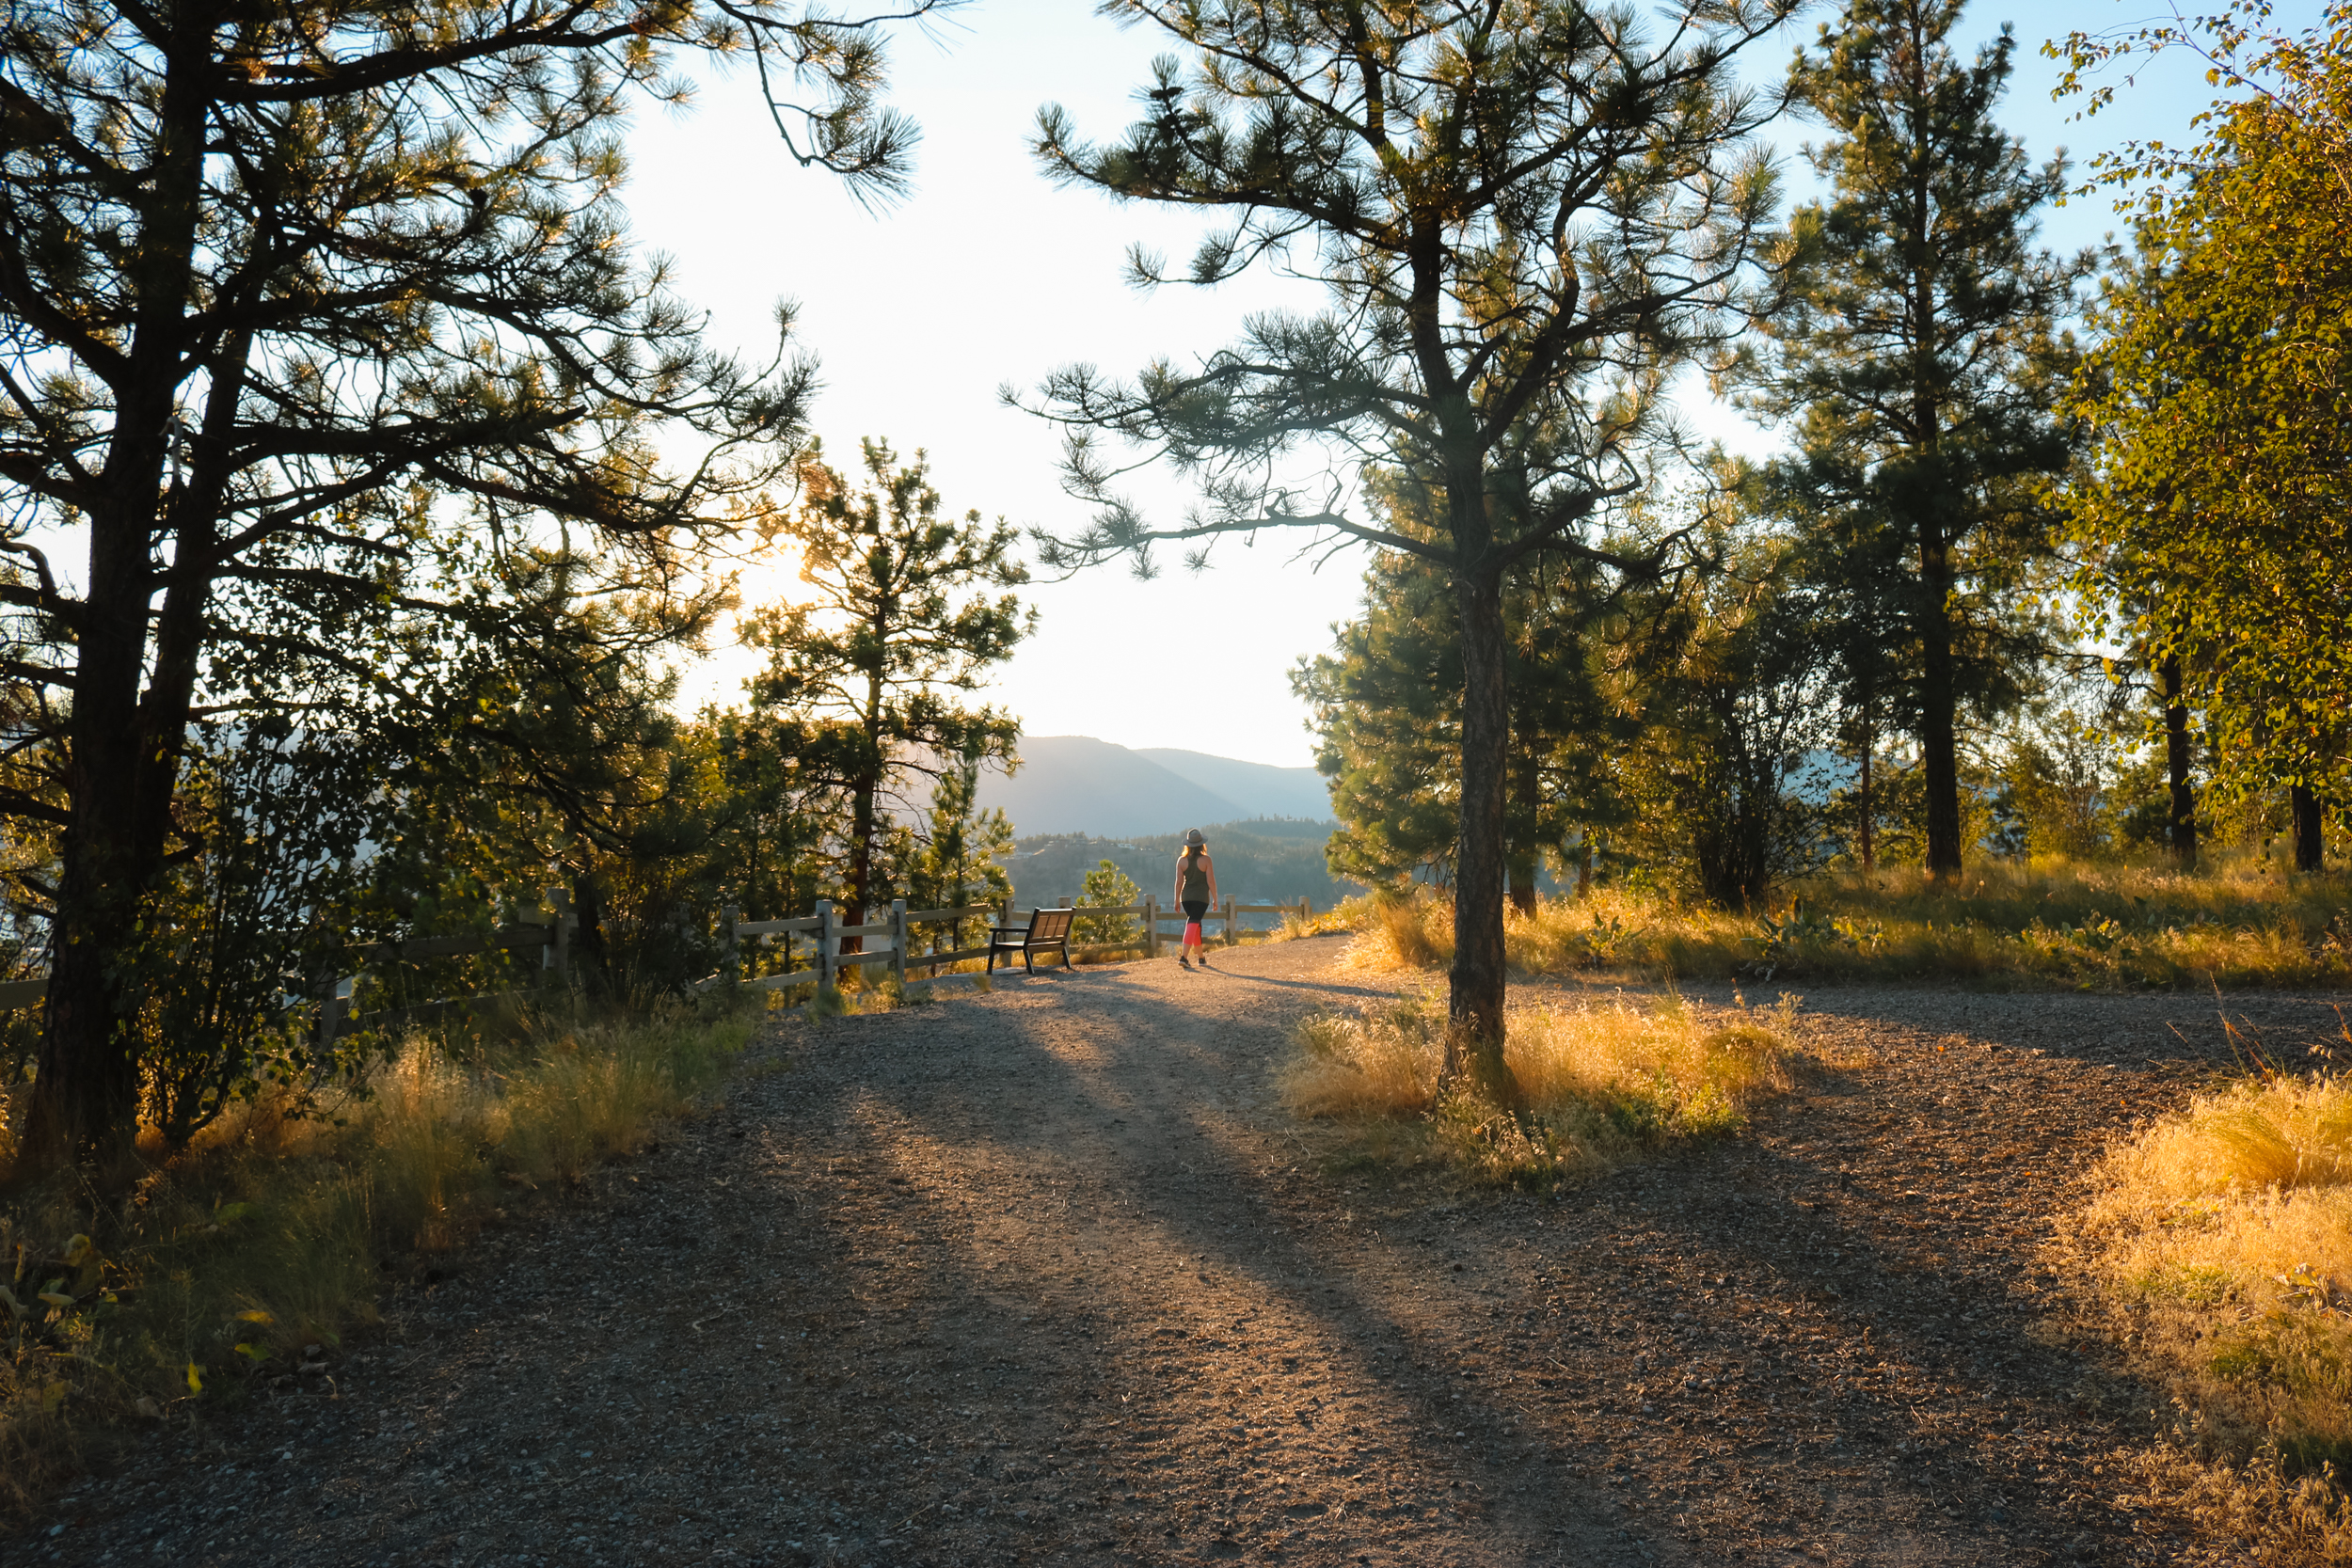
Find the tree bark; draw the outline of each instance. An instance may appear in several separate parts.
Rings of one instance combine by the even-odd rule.
[[[147,518],[153,513],[151,494],[143,508],[119,492],[104,515],[92,510],[90,583],[79,642],[67,775],[72,815],[61,839],[60,879],[52,928],[42,1043],[14,1176],[23,1180],[80,1157],[109,1164],[130,1152],[135,1133],[138,1075],[129,1008],[117,985],[119,946],[133,931],[154,870],[137,852],[139,795],[138,690],[146,635]]]
[[[847,905],[839,918],[844,925],[864,925],[869,898],[873,858],[873,845],[879,779],[861,779],[854,784],[852,797],[852,837]],[[863,937],[842,939],[842,953],[863,953]]]
[[[1920,544],[1923,669],[1920,735],[1927,816],[1927,869],[1931,879],[1956,880],[1963,868],[1957,763],[1957,683],[1948,603],[1952,583],[1947,548],[1942,530],[1933,520],[1922,520]]]
[[[2191,752],[2187,710],[2182,700],[2184,681],[2177,655],[2167,654],[2159,672],[2165,704],[2169,802],[2169,847],[2176,864],[2183,872],[2196,869],[2200,851],[2195,816],[2195,799],[2190,778]]]
[[[1540,859],[1536,841],[1538,776],[1534,749],[1525,736],[1520,736],[1510,764],[1515,802],[1513,815],[1514,833],[1509,847],[1508,895],[1511,907],[1523,916],[1533,916],[1537,911],[1536,875]]]
[[[2296,784],[2290,788],[2290,804],[2294,840],[2294,867],[2298,872],[2319,872],[2323,867],[2324,861],[2322,836],[2323,814],[2320,799],[2308,785]]]
[[[878,795],[882,777],[882,731],[883,695],[881,665],[894,631],[886,603],[878,603],[867,621],[876,663],[868,669],[866,708],[861,717],[872,773],[853,781],[851,861],[850,870],[850,904],[840,917],[843,925],[863,925],[870,903]],[[864,938],[844,938],[839,950],[843,953],[862,953]]]
[[[89,577],[75,654],[75,684],[66,765],[70,816],[62,836],[41,1048],[11,1182],[21,1182],[78,1157],[107,1167],[134,1149],[140,1086],[135,1041],[129,1028],[139,1001],[122,960],[160,871],[194,673],[204,589],[182,582],[166,602],[163,632],[181,634],[159,647],[153,684],[141,699],[154,583],[150,556],[163,506],[189,515],[187,491],[165,497],[162,483],[186,340],[186,290],[200,210],[210,42],[203,17],[183,11],[168,46],[158,149],[133,279],[136,301],[105,464],[96,487],[103,500],[89,509]],[[234,409],[240,367],[228,366],[207,428]],[[208,581],[210,562],[186,562]]]
[[[609,951],[600,890],[593,874],[582,869],[574,875],[572,899],[576,924],[570,954],[573,974],[586,994],[599,1000],[612,997],[617,990],[609,960]]]
[[[1506,756],[1509,738],[1504,629],[1499,569],[1473,564],[1456,571],[1464,673],[1458,849],[1455,871],[1454,953],[1450,979],[1449,1025],[1441,1083],[1463,1085],[1483,1097],[1517,1111],[1520,1101],[1503,1056]]]
[[[1872,796],[1872,766],[1875,739],[1870,705],[1866,697],[1863,706],[1863,724],[1859,776],[1859,846],[1862,869],[1867,873],[1874,871],[1874,809]]]

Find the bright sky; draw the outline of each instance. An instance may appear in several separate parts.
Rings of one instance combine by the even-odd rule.
[[[925,126],[914,192],[893,210],[866,212],[824,174],[797,169],[782,152],[748,78],[714,80],[687,115],[647,117],[631,135],[636,176],[628,198],[642,242],[674,256],[680,293],[709,310],[712,340],[762,356],[772,348],[771,309],[779,296],[799,301],[798,340],[824,367],[814,421],[836,467],[854,468],[861,436],[927,451],[946,505],[1069,532],[1085,512],[1057,489],[1054,428],[997,402],[1001,384],[1029,388],[1056,365],[1087,360],[1125,374],[1160,354],[1189,358],[1227,342],[1245,314],[1301,287],[1270,280],[1142,295],[1121,285],[1121,256],[1135,241],[1184,257],[1199,226],[1048,184],[1025,150],[1039,105],[1059,101],[1089,138],[1109,137],[1130,121],[1159,38],[1113,26],[1080,0],[977,0],[930,40],[909,35],[895,49],[893,99]],[[1220,545],[1213,571],[1191,578],[1168,556],[1161,578],[1142,584],[1115,565],[1031,590],[1042,622],[991,693],[1036,735],[1086,734],[1131,747],[1180,747],[1286,767],[1310,764],[1312,745],[1286,673],[1300,657],[1323,651],[1355,607],[1361,555],[1346,552],[1316,571],[1269,534],[1250,549]],[[2037,53],[2042,38],[2151,19],[2151,0],[2042,0],[2019,25],[2019,66],[2003,118],[2039,161],[2063,144],[2077,158],[2130,135],[2179,140],[2210,95],[2186,60],[2165,61],[2090,124],[2071,124],[2047,96],[2058,68]],[[2051,213],[2045,239],[2067,249],[2100,242],[2116,221],[2102,197]],[[752,657],[732,648],[689,674],[689,702],[739,702]],[[1704,402],[1684,410],[1692,424],[1741,450],[1762,451],[1770,437]],[[1773,73],[1834,10],[1816,5],[1783,41],[1759,44],[1751,73]],[[1962,29],[1973,46],[2017,8],[1981,2]],[[2276,20],[2299,27],[2318,0],[2289,0]],[[752,592],[788,595],[793,581],[779,568]],[[1789,153],[1817,130],[1792,123],[1779,138]],[[1182,501],[1163,488],[1164,515]]]

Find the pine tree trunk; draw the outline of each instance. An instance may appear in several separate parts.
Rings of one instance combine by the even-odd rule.
[[[847,906],[839,915],[842,925],[864,925],[870,894],[873,864],[873,847],[879,778],[856,780],[852,795],[852,837]],[[863,937],[843,939],[841,952],[863,953]]]
[[[132,325],[113,436],[87,517],[90,545],[88,585],[75,639],[73,711],[68,725],[69,818],[62,834],[41,1049],[10,1181],[18,1184],[80,1156],[109,1166],[135,1148],[140,1067],[128,1025],[139,1004],[121,975],[144,902],[160,876],[212,563],[211,519],[175,552],[178,584],[164,599],[151,689],[141,699],[154,589],[150,562],[186,328],[185,283],[200,215],[210,43],[186,27],[173,38],[163,89],[161,138],[143,211]],[[236,406],[245,344],[224,355],[207,428],[222,425]],[[215,484],[193,506],[185,490],[170,498],[183,524],[218,498]]]
[[[1860,816],[1859,845],[1862,868],[1867,874],[1874,870],[1874,806],[1872,797],[1872,765],[1875,743],[1875,735],[1869,703],[1866,698],[1863,707],[1863,731],[1860,753],[1859,790],[1859,810]]]
[[[2319,872],[2323,867],[2324,860],[2322,840],[2323,812],[2319,798],[2308,785],[2296,784],[2290,788],[2290,804],[2294,840],[2294,865],[2297,872]]]
[[[1927,816],[1927,870],[1931,878],[1957,879],[1963,866],[1957,761],[1957,681],[1948,604],[1952,584],[1947,551],[1942,531],[1932,521],[1923,521],[1921,531],[1921,640],[1923,651],[1920,733]]]
[[[1509,847],[1508,895],[1512,907],[1523,916],[1533,916],[1537,911],[1536,877],[1538,866],[1538,851],[1534,837],[1538,816],[1537,790],[1539,783],[1534,750],[1524,736],[1518,737],[1517,752],[1510,759],[1515,802],[1513,820],[1516,831]]]
[[[612,970],[600,890],[593,874],[582,869],[573,879],[572,901],[576,926],[571,941],[570,962],[583,993],[597,1000],[611,999],[617,990]]]
[[[60,879],[52,934],[43,1037],[14,1178],[28,1178],[79,1157],[108,1164],[129,1151],[135,1129],[139,1072],[128,1023],[133,1009],[114,983],[120,948],[137,921],[141,898],[159,867],[138,853],[138,689],[145,642],[146,532],[145,511],[92,516],[91,584],[78,647],[68,780],[72,816],[62,835]]]
[[[2183,677],[2177,656],[2168,654],[2159,669],[2164,696],[2169,802],[2169,820],[2170,850],[2178,867],[2185,872],[2195,869],[2200,852],[2195,816],[2195,800],[2190,779],[2191,753],[2187,709],[2182,702]]]
[[[1518,1097],[1503,1059],[1506,753],[1509,740],[1505,641],[1499,570],[1484,567],[1458,571],[1456,584],[1464,670],[1458,848],[1455,870],[1454,954],[1450,980],[1449,1024],[1441,1083],[1461,1085],[1496,1102],[1517,1109]]]

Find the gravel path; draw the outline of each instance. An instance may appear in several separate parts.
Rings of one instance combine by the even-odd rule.
[[[1014,980],[893,1015],[776,1028],[718,1108],[594,1181],[591,1200],[488,1236],[392,1295],[384,1330],[338,1359],[330,1394],[268,1390],[197,1433],[155,1433],[115,1474],[91,1477],[37,1532],[0,1543],[9,1562],[220,1564],[1279,1562],[1301,1564],[1993,1563],[2184,1560],[2183,1523],[2119,1496],[2114,1452],[2148,1433],[2151,1401],[2069,1330],[2067,1283],[2046,1270],[2046,1216],[2107,1132],[2178,1101],[2223,1050],[2211,1003],[2191,999],[1825,990],[1804,1012],[1825,1063],[1743,1137],[1562,1196],[1453,1198],[1321,1174],[1315,1139],[1273,1108],[1269,1070],[1292,1019],[1405,983],[1330,968],[1339,938],[1237,951],[1208,975],[1138,963]],[[2308,997],[2232,1001],[2288,1040],[2334,1020]]]

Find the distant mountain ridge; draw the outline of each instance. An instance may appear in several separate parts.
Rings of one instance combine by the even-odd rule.
[[[1152,760],[1176,775],[1241,807],[1227,819],[1294,817],[1313,821],[1331,820],[1327,780],[1312,768],[1286,768],[1226,758],[1186,750],[1155,748],[1136,750],[1135,754]]]
[[[1018,834],[1083,833],[1114,838],[1160,834],[1208,824],[1263,817],[1290,817],[1322,821],[1330,817],[1327,782],[1311,768],[1279,768],[1178,749],[1134,750],[1089,736],[1024,736],[1019,744],[1024,766],[1013,777],[984,771],[977,795],[981,808],[1003,808]]]

